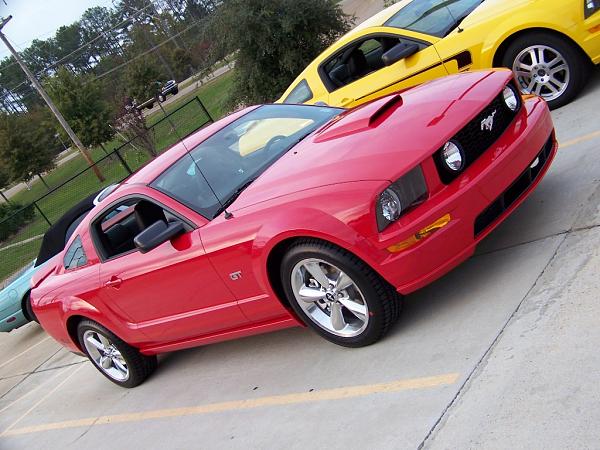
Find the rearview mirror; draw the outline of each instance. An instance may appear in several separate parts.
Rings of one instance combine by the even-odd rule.
[[[418,52],[420,48],[418,44],[412,43],[403,43],[401,42],[393,47],[382,55],[382,60],[385,66],[389,66]]]
[[[141,253],[146,253],[184,232],[185,228],[183,222],[179,221],[167,224],[165,221],[159,220],[138,234],[134,239],[135,246],[139,249]]]

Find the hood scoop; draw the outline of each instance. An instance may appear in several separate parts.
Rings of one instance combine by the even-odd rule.
[[[400,94],[394,94],[351,110],[351,115],[344,113],[331,123],[324,127],[317,135],[314,139],[315,143],[324,142],[343,137],[362,131],[369,128],[375,128],[384,121],[386,117],[402,105],[402,98]]]

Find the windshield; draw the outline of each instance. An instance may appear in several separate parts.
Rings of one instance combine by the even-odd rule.
[[[405,29],[438,37],[444,37],[457,26],[459,22],[467,16],[483,2],[483,0],[414,0],[400,10],[385,23],[386,26]]]
[[[231,203],[241,191],[285,153],[302,139],[343,111],[337,108],[296,105],[265,105],[250,112],[222,129],[203,142],[170,167],[150,185],[155,188],[174,198],[205,217],[214,218],[221,212],[222,206]]]

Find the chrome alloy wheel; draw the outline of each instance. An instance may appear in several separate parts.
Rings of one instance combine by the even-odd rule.
[[[361,291],[351,278],[336,266],[323,260],[310,258],[303,260],[296,264],[291,274],[291,283],[294,295],[300,307],[304,312],[315,324],[329,332],[338,336],[348,338],[358,336],[366,329],[369,319],[369,313],[368,306]]]
[[[93,361],[106,375],[115,380],[121,382],[128,380],[129,376],[129,371],[127,364],[119,350],[111,342],[105,335],[93,330],[86,330],[83,336],[84,344],[88,353]]]
[[[544,45],[536,45],[525,48],[517,56],[513,64],[513,70],[523,93],[539,95],[547,101],[552,101],[563,95],[568,88],[571,76],[570,69],[566,60],[562,54],[555,49]]]

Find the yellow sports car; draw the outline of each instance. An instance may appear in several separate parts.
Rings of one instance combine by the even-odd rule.
[[[350,107],[398,90],[449,74],[469,70],[503,66],[512,68],[524,93],[534,93],[546,99],[552,109],[561,106],[574,99],[586,82],[593,64],[600,64],[600,0],[400,0],[398,3],[367,20],[318,56],[291,85],[279,101],[287,103],[314,103],[321,102],[334,106]]]

